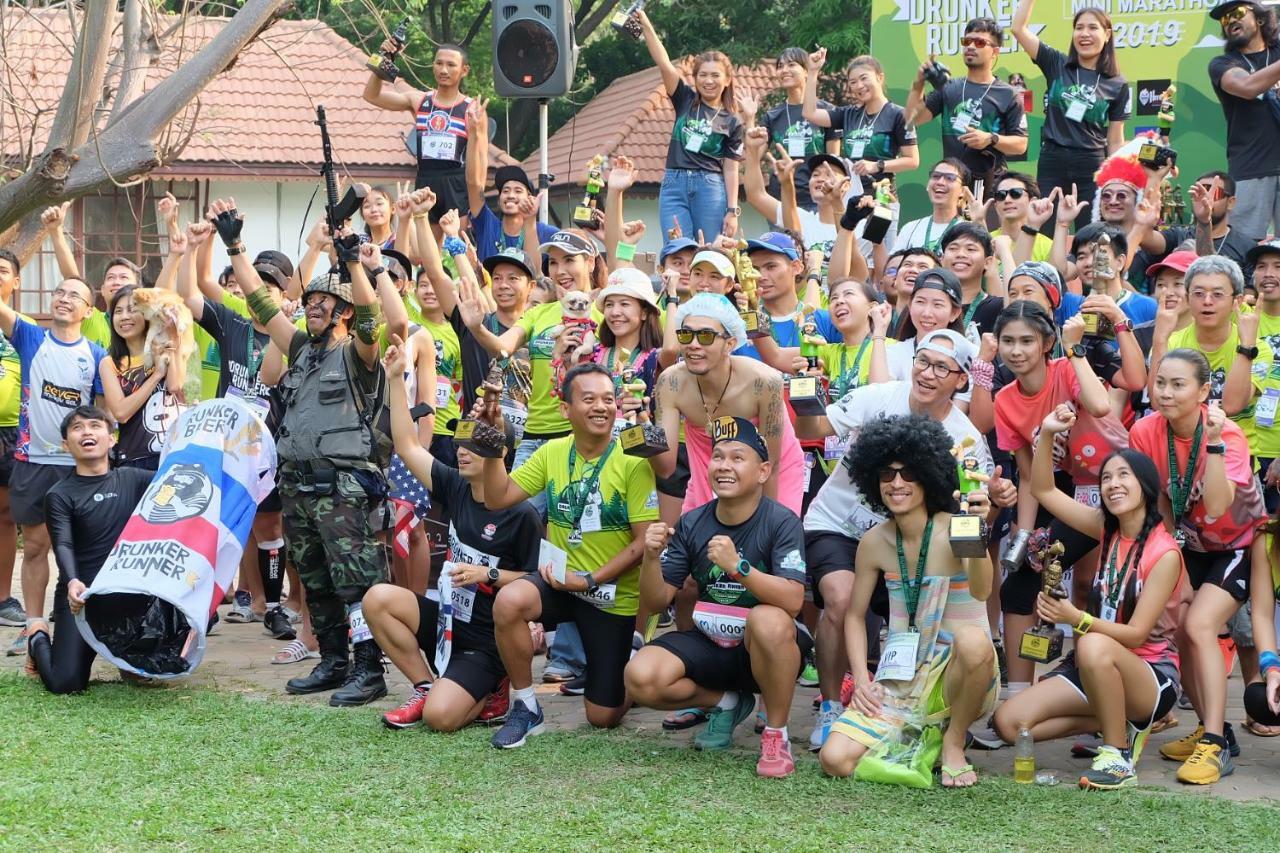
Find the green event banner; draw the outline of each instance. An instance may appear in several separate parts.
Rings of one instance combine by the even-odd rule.
[[[1069,51],[1074,13],[1086,7],[1102,8],[1112,17],[1119,69],[1131,86],[1130,118],[1125,127],[1128,139],[1144,129],[1155,129],[1160,96],[1170,83],[1177,84],[1176,119],[1170,144],[1178,153],[1179,182],[1185,185],[1206,170],[1225,167],[1225,118],[1208,78],[1208,63],[1223,50],[1220,25],[1207,16],[1216,0],[1041,0],[1035,7],[1030,24],[1041,40],[1064,52]],[[1016,5],[1015,0],[872,0],[871,52],[884,65],[887,94],[896,103],[905,104],[910,86],[921,63],[933,54],[957,78],[965,74],[960,42],[966,22],[975,17],[991,17],[1006,28],[1005,44],[994,72],[1003,80],[1018,72],[1026,82],[1028,152],[1024,162],[1010,162],[1010,168],[1035,174],[1044,114],[1045,78],[1009,32]],[[941,158],[940,126],[937,120],[919,128],[921,170],[898,181],[904,221],[929,212],[923,188],[927,167]]]

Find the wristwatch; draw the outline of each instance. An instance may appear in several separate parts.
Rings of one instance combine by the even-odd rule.
[[[877,160],[877,174],[881,175],[885,174],[886,170],[886,165],[884,160]]]
[[[731,214],[735,216],[740,216],[742,212],[741,206],[734,206],[726,208],[726,214]]]
[[[1133,324],[1131,320],[1126,319],[1121,321],[1120,321],[1113,324],[1116,332],[1133,332]]]
[[[244,253],[245,248],[242,242],[237,241],[236,243],[230,246],[226,247],[226,254],[229,256],[236,256]]]
[[[991,141],[987,148],[989,149],[994,148],[999,144],[1000,138],[998,134],[991,132]]]
[[[487,571],[487,582],[491,585],[496,584],[500,577],[500,570],[495,567],[489,567]]]
[[[1242,355],[1251,360],[1256,359],[1259,353],[1259,349],[1256,345],[1251,347],[1246,347],[1238,344],[1236,348],[1236,353]]]
[[[730,574],[735,579],[745,576],[751,571],[751,564],[745,559],[740,559],[739,561]]]
[[[1071,346],[1068,353],[1068,357],[1073,358],[1087,358],[1087,349],[1081,344],[1076,344]]]
[[[1218,443],[1216,444],[1209,444],[1205,446],[1205,450],[1208,454],[1217,455],[1224,455],[1226,451],[1225,443]]]
[[[386,267],[381,265],[380,265],[369,271],[369,279],[375,279],[379,276],[387,272]]]
[[[587,585],[586,593],[594,593],[599,589],[599,585],[592,572],[578,572],[577,574]]]
[[[1034,237],[1039,235],[1040,233],[1037,229],[1025,223],[1020,226],[1020,230],[1024,233]]]

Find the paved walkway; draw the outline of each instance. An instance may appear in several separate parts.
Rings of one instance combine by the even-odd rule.
[[[1181,725],[1151,738],[1139,766],[1140,782],[1185,792],[1189,796],[1219,796],[1237,800],[1280,799],[1280,738],[1258,738],[1243,730],[1242,686],[1237,668],[1229,683],[1227,719],[1235,725],[1242,752],[1236,760],[1236,772],[1212,787],[1180,786],[1174,777],[1178,764],[1159,759],[1158,747],[1189,732],[1196,723],[1194,711],[1174,710]],[[283,682],[308,670],[315,661],[283,666],[269,663],[273,653],[284,644],[266,637],[260,624],[227,624],[224,620],[210,637],[207,656],[194,675],[178,684],[206,687],[222,691],[277,698],[281,701],[326,704],[327,694],[305,697],[287,696]],[[585,728],[581,698],[561,696],[556,686],[537,683],[538,694],[552,729]],[[798,761],[817,763],[807,753],[807,739],[814,717],[813,705],[816,688],[797,687],[789,729]],[[1038,767],[1059,770],[1064,784],[1072,785],[1088,761],[1070,757],[1068,740],[1037,744]],[[662,712],[636,708],[627,715],[623,725],[673,747],[687,747],[694,731],[671,733],[661,730]],[[399,704],[409,694],[409,683],[396,671],[388,673],[389,696],[363,709],[333,709],[334,713],[367,715],[370,726],[379,725],[378,714]],[[994,752],[972,751],[968,754],[981,773],[1011,775],[1013,752],[1008,748]],[[758,741],[746,724],[737,733],[737,743],[744,761],[754,761]],[[119,670],[100,661],[95,664],[94,678],[106,681],[119,679]],[[0,671],[21,670],[24,657],[0,657]],[[18,633],[18,629],[0,628],[0,644],[6,647]],[[535,681],[539,680],[544,658],[535,660]]]

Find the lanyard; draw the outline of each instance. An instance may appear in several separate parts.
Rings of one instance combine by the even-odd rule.
[[[967,310],[963,320],[963,327],[967,329],[975,314],[978,307],[986,297],[985,292],[980,292],[976,299],[972,302]]]
[[[1175,528],[1180,523],[1187,510],[1187,504],[1191,491],[1201,447],[1204,420],[1202,416],[1196,426],[1185,476],[1179,471],[1172,425],[1168,427],[1167,438],[1170,478],[1170,492]]]
[[[932,231],[934,223],[933,217],[931,215],[927,221],[925,236],[924,241],[924,246],[932,251],[936,251],[936,245],[932,240]],[[957,216],[951,219],[943,230],[939,237],[939,241],[947,228],[959,221],[959,217]]]
[[[871,336],[869,332],[861,343],[855,356],[852,371],[854,378],[850,388],[858,387],[859,383],[858,378],[860,374],[860,365],[864,355],[871,341]],[[840,352],[840,372],[837,378],[837,384],[842,384],[845,378],[850,372],[847,367],[848,346],[843,346]]]
[[[610,347],[606,359],[606,369],[613,373],[615,357],[617,351],[617,347]],[[643,351],[638,347],[629,354],[626,365],[628,367],[634,366],[638,357]]]
[[[252,394],[257,384],[257,380],[262,362],[265,357],[267,344],[257,348],[255,353],[256,333],[250,324],[248,330],[247,341],[246,364],[247,370],[246,383],[248,387],[245,390],[247,394]]]
[[[900,528],[896,530],[897,555],[907,609],[910,630],[916,630],[916,613],[928,555],[929,546],[931,541],[933,520],[931,516],[925,527],[922,539],[914,577],[908,576],[904,544]]]
[[[611,441],[589,475],[589,479],[581,478],[574,480],[573,475],[577,460],[576,447],[571,444],[568,463],[570,481],[567,487],[569,492],[570,504],[569,514],[573,531],[580,533],[580,524],[590,496],[596,489],[603,469],[616,443]]]
[[[1109,607],[1118,615],[1120,603],[1123,597],[1125,583],[1135,554],[1139,547],[1136,540],[1131,546],[1128,552],[1123,566],[1117,569],[1120,536],[1116,536],[1116,541],[1110,551],[1101,580],[1103,597]]]

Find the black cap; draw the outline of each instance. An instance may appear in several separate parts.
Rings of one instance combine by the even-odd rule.
[[[848,162],[841,158],[827,153],[823,153],[810,156],[805,164],[811,173],[820,165],[827,163],[831,165],[844,175],[851,176],[851,170]]]
[[[769,455],[767,446],[755,426],[750,420],[740,417],[722,416],[710,422],[710,432],[713,446],[726,441],[736,441],[746,444],[754,449],[763,461],[769,461]]]
[[[265,250],[256,256],[253,263],[253,268],[260,273],[263,280],[276,285],[283,290],[287,289],[289,281],[294,273],[294,266],[287,256],[277,250]]]
[[[1253,6],[1258,5],[1248,0],[1225,0],[1225,2],[1219,3],[1209,11],[1209,15],[1214,21],[1219,21],[1226,12],[1235,6],[1244,5]]]
[[[521,167],[513,165],[500,166],[495,172],[494,184],[499,193],[507,182],[514,181],[520,183],[532,194],[536,191],[527,174]]]
[[[1245,259],[1245,265],[1250,266],[1255,265],[1260,258],[1266,254],[1280,254],[1280,239],[1265,242],[1255,246],[1248,250]]]
[[[522,270],[531,280],[537,277],[537,269],[528,254],[518,247],[506,247],[501,251],[485,258],[482,262],[483,267],[491,276],[496,266],[500,264],[509,264]]]
[[[396,250],[390,249],[382,249],[381,253],[386,263],[383,265],[387,268],[389,276],[394,280],[407,280],[412,278],[412,263],[406,255]]]
[[[920,273],[916,279],[913,286],[912,295],[923,289],[936,289],[945,293],[958,306],[964,306],[962,286],[959,280],[951,271],[941,268],[933,268]]]

